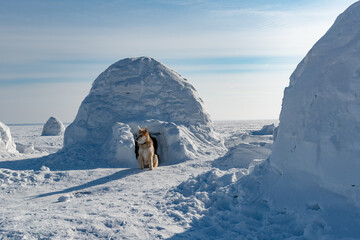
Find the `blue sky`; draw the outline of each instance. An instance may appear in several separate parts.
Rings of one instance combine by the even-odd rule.
[[[64,122],[70,122],[74,119],[81,102],[88,92],[94,79],[111,64],[125,57],[150,56],[162,62],[176,71],[193,83],[205,102],[207,108],[214,120],[255,119],[277,119],[280,112],[283,89],[288,85],[289,77],[299,62],[316,41],[321,37],[332,24],[337,16],[355,1],[316,0],[278,1],[219,1],[211,0],[175,1],[159,0],[155,1],[95,0],[61,0],[0,0],[0,121],[7,123],[28,123],[45,122],[51,115],[59,118]]]

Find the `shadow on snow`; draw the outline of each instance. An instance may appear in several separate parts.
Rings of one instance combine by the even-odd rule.
[[[31,197],[30,198],[30,199],[34,199],[46,197],[59,194],[64,194],[82,190],[92,187],[101,185],[124,178],[124,177],[139,173],[142,171],[140,169],[126,169],[119,171],[111,175],[100,178],[89,182],[78,186],[72,187],[62,190],[38,195]]]

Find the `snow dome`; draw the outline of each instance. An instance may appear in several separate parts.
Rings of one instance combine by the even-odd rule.
[[[56,118],[51,116],[45,124],[42,131],[42,136],[56,136],[63,135],[65,130],[65,128],[62,122]]]
[[[64,139],[64,150],[77,149],[92,149],[113,166],[137,166],[134,149],[135,144],[134,139],[138,130],[137,126],[148,127],[149,134],[157,140],[160,165],[165,162],[172,163],[207,153],[209,148],[224,150],[224,146],[214,131],[212,122],[205,110],[203,102],[193,86],[185,79],[175,72],[154,59],[146,57],[128,58],[117,62],[100,74],[93,84],[89,94],[84,100],[73,123],[66,129]]]
[[[324,36],[317,42],[298,66],[290,78],[290,85],[285,90],[279,126],[276,139],[270,159],[271,165],[280,170],[284,177],[289,176],[300,179],[310,179],[317,184],[355,200],[359,198],[360,176],[360,66],[360,1],[350,7],[338,17],[334,24]]]
[[[11,135],[11,133],[9,127],[1,122],[0,123],[0,156],[2,156],[4,154],[9,154],[7,153],[13,154],[15,154],[19,152],[17,152],[15,143]]]

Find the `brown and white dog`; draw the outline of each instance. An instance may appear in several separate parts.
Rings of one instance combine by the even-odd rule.
[[[138,135],[136,141],[138,144],[139,149],[138,150],[138,159],[137,157],[138,163],[138,167],[142,169],[146,167],[150,168],[150,170],[158,166],[158,157],[155,153],[154,144],[147,130],[147,126],[144,130],[139,127],[138,126],[139,132],[138,130]]]

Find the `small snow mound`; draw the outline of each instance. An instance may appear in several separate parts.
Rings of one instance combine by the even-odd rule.
[[[229,150],[223,157],[219,158],[214,161],[213,166],[223,170],[226,170],[232,168],[248,168],[254,162],[264,161],[269,155],[271,151],[269,148],[257,145],[241,143],[237,145],[229,149]]]
[[[95,161],[100,161],[96,158],[106,159],[103,165],[122,167],[135,166],[136,160],[134,160],[135,154],[134,141],[131,137],[130,131],[133,139],[137,133],[137,126],[148,127],[149,132],[158,140],[160,151],[160,161],[171,163],[200,155],[209,150],[218,153],[225,152],[225,147],[213,128],[213,124],[204,108],[204,105],[194,87],[177,73],[152,58],[142,57],[138,58],[128,58],[115,63],[98,76],[94,82],[89,94],[84,100],[73,123],[66,129],[64,139],[64,152],[79,149],[86,152],[91,152],[96,154],[85,158]]]
[[[58,199],[58,202],[66,202],[70,201],[71,197],[70,199],[70,196],[66,195],[62,196],[61,195]]]
[[[51,116],[45,124],[42,131],[42,136],[59,136],[64,134],[65,130],[65,128],[62,122],[56,118]]]
[[[16,150],[20,153],[25,154],[29,154],[35,152],[35,150],[34,145],[30,144],[32,145],[27,145],[19,143],[16,143]]]
[[[41,166],[40,171],[45,172],[50,172],[50,168],[45,166]]]
[[[273,124],[269,124],[271,125],[264,125],[261,130],[253,131],[250,133],[253,135],[273,135],[274,129],[275,129],[275,125]]]
[[[9,154],[16,154],[19,152],[16,150],[16,146],[11,134],[10,130],[8,126],[1,122],[0,123],[0,156],[6,155]]]

